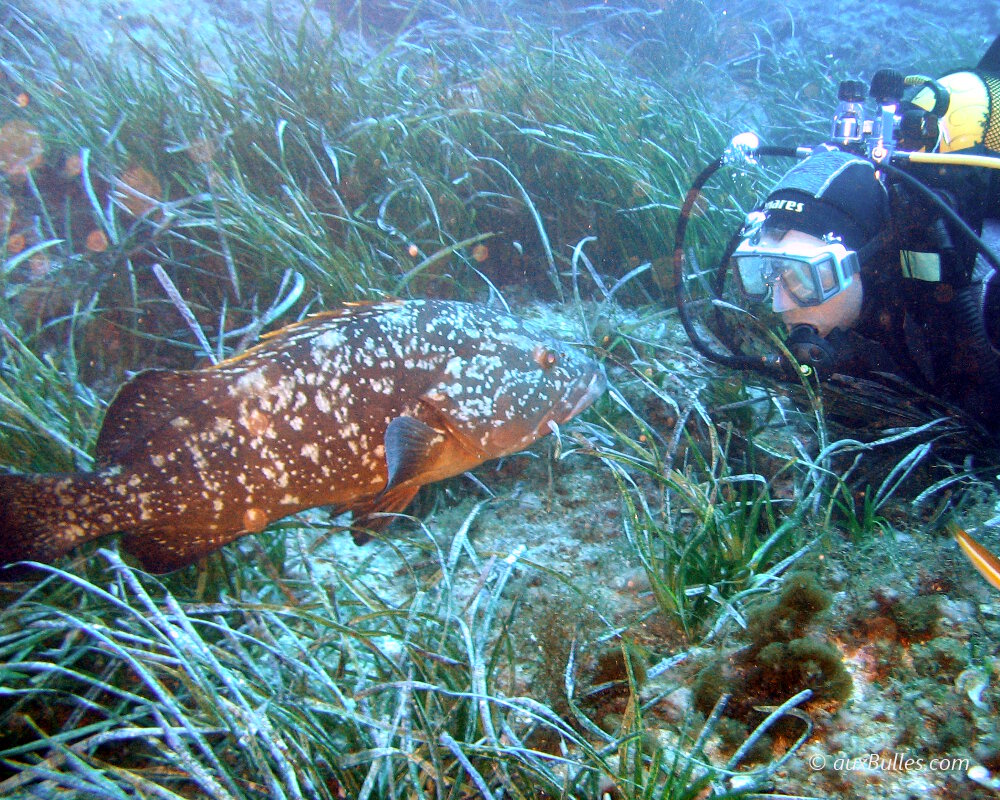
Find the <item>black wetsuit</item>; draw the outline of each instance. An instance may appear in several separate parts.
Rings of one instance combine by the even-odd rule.
[[[995,301],[984,307],[984,270],[976,263],[977,247],[927,199],[902,183],[890,184],[890,230],[883,250],[861,267],[865,297],[859,321],[848,334],[837,332],[842,357],[837,367],[844,372],[864,377],[880,372],[893,373],[939,397],[960,406],[992,430],[1000,432],[1000,357],[989,334],[1000,332],[1000,291],[990,292]],[[965,167],[940,167],[914,169],[910,173],[930,188],[979,234],[985,218],[1000,218],[1000,182],[995,171]],[[1000,290],[1000,277],[994,276],[995,288]]]

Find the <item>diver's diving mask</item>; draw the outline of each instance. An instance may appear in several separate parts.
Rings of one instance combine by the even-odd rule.
[[[835,296],[851,285],[854,275],[861,271],[857,252],[847,249],[834,235],[828,234],[819,246],[796,242],[760,243],[759,229],[743,240],[732,255],[736,274],[743,293],[752,301],[764,301],[775,293],[774,311],[779,312],[786,311],[793,307],[784,298],[801,307],[817,306]],[[779,282],[786,292],[774,293],[775,287]]]

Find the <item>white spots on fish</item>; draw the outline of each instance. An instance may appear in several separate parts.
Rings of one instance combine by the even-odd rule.
[[[256,533],[264,530],[268,523],[268,517],[266,512],[262,509],[255,507],[251,507],[244,512],[243,519],[243,526],[246,531]]]
[[[241,375],[228,387],[230,395],[235,396],[243,395],[246,396],[259,396],[265,393],[268,387],[268,382],[265,375],[265,366],[260,367],[246,372]]]
[[[318,410],[324,415],[329,414],[332,407],[329,399],[326,394],[320,391],[317,391],[314,396],[314,402]]]
[[[314,337],[311,343],[311,354],[315,363],[319,364],[327,358],[327,351],[341,347],[349,341],[347,336],[344,331],[339,328],[332,328]]]
[[[189,418],[183,416],[179,416],[172,419],[169,424],[176,429],[183,430],[191,427],[191,422]]]
[[[403,344],[402,337],[396,335],[387,337],[388,347],[392,349],[392,354],[397,359],[402,359],[405,355],[405,350]]]
[[[388,395],[394,394],[395,386],[395,381],[388,375],[380,378],[379,377],[371,378],[369,381],[369,385],[373,392]]]
[[[194,468],[200,473],[208,469],[209,464],[202,449],[193,440],[188,443],[188,451],[191,457]]]
[[[278,383],[271,389],[274,399],[273,408],[275,412],[281,412],[291,404],[297,384],[296,380],[290,376],[286,376],[279,379]]]
[[[403,368],[409,371],[436,372],[439,368],[439,361],[432,358],[408,358],[403,360]]]
[[[135,502],[137,503],[139,512],[138,519],[142,521],[148,521],[154,518],[154,514],[156,507],[150,505],[150,499],[154,493],[148,492],[141,492],[135,495]]]
[[[233,422],[230,418],[221,416],[216,416],[214,420],[212,428],[218,436],[228,437],[232,435],[233,426]]]
[[[287,493],[279,500],[279,505],[290,506],[296,506],[300,505],[299,497],[291,494]]]
[[[487,381],[491,383],[496,382],[491,373],[503,370],[504,366],[503,362],[498,356],[486,356],[478,354],[469,361],[464,373],[467,379],[474,381]]]
[[[296,432],[300,432],[303,428],[304,424],[303,420],[301,416],[295,416],[288,420],[289,427]]]
[[[357,422],[352,422],[339,429],[339,434],[342,439],[346,438],[348,439],[352,439],[358,436],[360,432],[360,427]]]
[[[489,421],[494,415],[494,403],[492,398],[488,396],[484,396],[476,397],[461,397],[456,404],[456,415],[459,420],[466,422],[476,420],[481,420],[485,423]]]
[[[247,413],[247,407],[243,405],[240,412],[239,422],[253,438],[260,438],[266,433],[270,425],[271,421],[269,416],[256,407]]]
[[[73,541],[79,541],[85,538],[87,534],[87,532],[85,528],[78,524],[66,525],[62,533],[69,539]]]

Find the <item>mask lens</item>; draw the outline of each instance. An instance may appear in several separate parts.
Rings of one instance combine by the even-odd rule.
[[[735,271],[739,279],[743,293],[750,299],[754,301],[762,301],[768,296],[771,281],[767,278],[769,274],[766,263],[769,259],[755,255],[744,255],[736,254],[733,259],[736,267]]]
[[[781,269],[778,275],[784,286],[797,303],[804,305],[813,304],[820,301],[812,272],[808,263],[800,261],[793,261],[789,259],[780,259]]]

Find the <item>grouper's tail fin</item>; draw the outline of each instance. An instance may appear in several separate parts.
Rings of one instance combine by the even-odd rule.
[[[0,474],[0,581],[12,579],[15,573],[5,566],[20,561],[35,561],[50,563],[77,545],[95,538],[111,530],[101,516],[102,503],[98,501],[87,477],[75,475],[30,475]],[[105,519],[110,519],[110,515],[104,514]]]

